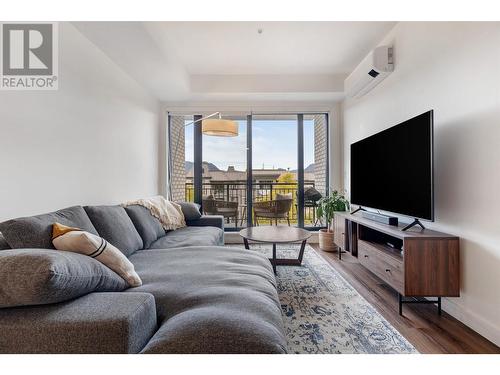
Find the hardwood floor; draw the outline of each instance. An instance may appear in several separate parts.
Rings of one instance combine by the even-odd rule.
[[[348,253],[343,253],[341,262],[336,252],[330,253],[319,250],[318,244],[310,244],[316,252],[325,259],[372,305],[408,340],[422,353],[493,353],[500,354],[500,348],[466,326],[445,312],[440,317],[437,313],[435,305],[424,305],[406,304],[403,308],[403,316],[399,315],[398,310],[397,293],[376,276],[363,267],[357,260]]]

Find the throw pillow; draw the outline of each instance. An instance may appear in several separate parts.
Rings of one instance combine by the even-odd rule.
[[[40,305],[61,302],[82,296],[92,292],[119,292],[125,290],[128,286],[122,278],[95,259],[76,253],[69,253],[46,249],[12,249],[0,251],[0,308],[33,305]]]
[[[86,255],[97,260],[121,276],[131,287],[142,286],[142,281],[135,271],[133,264],[123,255],[121,251],[101,237],[92,234],[81,230],[77,228],[68,227],[58,223],[53,224],[53,243],[56,249],[64,251],[74,252]]]
[[[198,219],[202,216],[200,210],[200,205],[197,204],[192,202],[178,202],[179,206],[180,205],[186,221],[196,220]]]

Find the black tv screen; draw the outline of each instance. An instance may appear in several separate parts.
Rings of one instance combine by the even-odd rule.
[[[434,217],[433,192],[433,111],[429,111],[355,143],[351,144],[351,203],[364,207],[388,211],[399,214],[432,221]]]

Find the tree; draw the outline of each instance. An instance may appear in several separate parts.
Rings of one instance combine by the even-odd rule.
[[[277,180],[278,183],[285,183],[292,184],[296,183],[295,178],[293,173],[289,172],[285,172],[280,175]]]

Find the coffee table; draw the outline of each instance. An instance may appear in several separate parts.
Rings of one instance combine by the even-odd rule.
[[[270,226],[266,227],[252,227],[244,229],[239,232],[240,236],[244,239],[245,249],[249,249],[249,241],[272,244],[272,258],[269,259],[273,267],[274,272],[276,273],[276,266],[280,265],[293,266],[300,266],[302,263],[303,256],[307,239],[312,235],[309,231],[299,228],[284,226]],[[276,258],[276,244],[292,243],[301,242],[301,245],[298,258]]]

